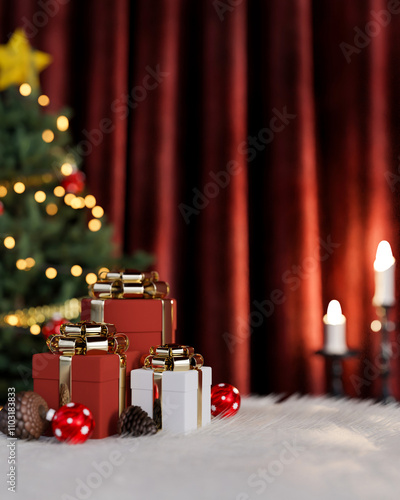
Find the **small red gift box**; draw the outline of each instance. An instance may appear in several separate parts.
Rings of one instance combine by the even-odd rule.
[[[81,303],[81,321],[92,321],[98,323],[109,323],[115,325],[117,331],[129,338],[129,347],[126,355],[127,393],[126,399],[128,407],[131,403],[131,394],[129,390],[129,375],[132,370],[142,367],[141,358],[147,356],[150,345],[169,344],[174,344],[177,321],[177,305],[175,299],[167,298],[169,287],[167,283],[158,280],[158,272],[143,273],[127,270],[115,272],[108,272],[99,277],[98,282],[88,288],[92,298],[83,299]]]
[[[125,334],[129,339],[128,354],[132,351],[140,352],[147,356],[150,345],[169,344],[175,343],[177,308],[176,299],[146,299],[138,298],[126,299],[122,298],[116,299],[88,299],[81,300],[81,321],[91,321],[114,324],[118,332]],[[136,368],[140,367],[139,361],[140,357],[131,357],[127,362],[127,373]]]
[[[72,356],[72,383],[71,392],[73,401],[87,406],[91,411],[95,420],[95,427],[92,438],[96,439],[106,437],[117,433],[117,425],[119,414],[119,389],[120,359],[117,354],[89,354],[82,356]],[[59,409],[59,355],[50,353],[40,353],[33,356],[32,365],[32,373],[34,381],[34,391],[43,397],[51,408]]]

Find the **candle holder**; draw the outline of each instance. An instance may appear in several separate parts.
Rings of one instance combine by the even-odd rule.
[[[349,349],[343,353],[339,354],[330,352],[325,350],[326,349],[317,350],[315,354],[323,356],[329,366],[330,384],[330,395],[334,397],[343,397],[344,395],[343,384],[342,380],[343,368],[343,360],[354,357],[358,356],[361,351]]]
[[[390,338],[390,332],[394,330],[394,323],[388,320],[390,307],[392,306],[379,306],[375,309],[381,325],[380,359],[380,375],[382,384],[380,401],[385,404],[395,401],[395,398],[392,396],[390,388],[390,375],[391,377],[390,363],[392,355],[392,350]]]

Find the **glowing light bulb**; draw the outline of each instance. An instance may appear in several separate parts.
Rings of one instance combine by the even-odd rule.
[[[0,186],[0,197],[4,197],[7,195],[7,191],[8,192],[6,187],[1,185]]]
[[[16,263],[16,265],[17,269],[21,270],[25,270],[27,266],[26,263],[27,262],[23,259],[18,259]]]
[[[76,277],[80,276],[81,275],[83,271],[81,266],[77,265],[75,265],[71,267],[71,274]]]
[[[378,320],[373,320],[370,326],[372,331],[375,332],[379,332],[381,330],[382,326],[381,322]]]
[[[80,210],[81,209],[85,207],[85,201],[83,197],[77,197],[78,200],[80,205],[79,206]]]
[[[13,315],[9,315],[5,317],[6,322],[12,326],[16,326],[18,323],[18,317],[16,315],[12,314]]]
[[[57,119],[57,126],[58,130],[62,131],[66,131],[68,129],[69,125],[69,121],[67,117],[65,116],[59,116]]]
[[[72,193],[67,193],[64,198],[64,201],[66,205],[71,205],[72,201],[75,197],[76,196]]]
[[[23,83],[19,88],[19,92],[20,92],[22,96],[28,96],[31,94],[32,90],[31,86],[27,83]]]
[[[98,272],[98,276],[100,277],[105,274],[110,272],[110,271],[107,267],[103,267],[101,268],[100,268]]]
[[[25,191],[26,187],[25,187],[24,183],[20,182],[16,182],[14,185],[14,190],[17,194],[21,194]]]
[[[85,278],[87,283],[89,284],[93,284],[96,283],[97,279],[97,275],[94,273],[88,273]]]
[[[88,223],[88,227],[90,231],[95,232],[99,230],[100,230],[101,226],[102,225],[100,220],[96,219],[91,219]]]
[[[27,268],[31,268],[36,264],[35,260],[31,257],[29,257],[25,260]]]
[[[47,143],[51,143],[54,139],[54,134],[52,130],[48,129],[47,129],[43,131],[42,136],[43,141]]]
[[[344,321],[344,317],[342,313],[341,305],[340,305],[339,301],[335,300],[331,300],[328,305],[326,318],[326,322],[327,324],[336,325],[342,324]]]
[[[376,254],[376,258],[374,262],[374,269],[380,272],[384,271],[390,268],[394,264],[395,260],[393,256],[391,247],[388,241],[384,240],[379,243]]]
[[[57,270],[54,268],[52,267],[50,267],[46,269],[45,274],[48,279],[54,279],[57,275]]]
[[[39,105],[44,106],[48,106],[50,102],[50,100],[48,96],[46,95],[41,95],[38,97],[38,101]]]
[[[37,203],[41,203],[45,201],[46,199],[46,195],[44,191],[37,191],[34,196],[34,198]]]
[[[30,327],[30,332],[32,335],[36,335],[40,334],[41,330],[40,326],[37,324],[35,324]]]
[[[99,206],[95,206],[92,210],[92,213],[93,217],[97,218],[101,218],[104,214],[104,210],[103,208]]]
[[[71,200],[70,205],[73,209],[77,209],[81,208],[81,204],[79,198],[80,197],[76,197],[72,199]]]
[[[93,208],[96,204],[96,198],[92,195],[87,195],[85,198],[85,204],[87,208]]]
[[[9,236],[5,238],[3,243],[4,245],[7,249],[11,249],[15,247],[15,239],[13,237]]]
[[[71,175],[73,172],[73,166],[69,163],[67,162],[63,164],[60,169],[62,174],[62,175],[67,176]]]
[[[58,197],[63,197],[65,193],[65,191],[64,187],[60,186],[56,186],[53,191],[54,195]]]

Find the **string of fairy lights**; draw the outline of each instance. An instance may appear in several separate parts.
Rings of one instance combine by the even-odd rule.
[[[41,330],[40,324],[44,323],[52,318],[56,313],[68,320],[78,317],[80,313],[80,300],[76,298],[73,298],[59,305],[47,305],[22,309],[10,312],[6,314],[0,315],[0,326],[11,326],[23,328],[29,328],[31,334],[36,335],[40,334]]]
[[[41,330],[40,325],[51,318],[53,314],[57,313],[68,319],[76,318],[80,311],[80,300],[72,299],[60,305],[48,305],[12,311],[6,314],[0,315],[0,326],[12,326],[30,329],[30,333],[37,336]],[[53,195],[65,204],[75,210],[86,209],[90,210],[92,218],[88,222],[88,229],[93,232],[99,231],[102,226],[101,218],[104,214],[104,210],[97,202],[96,197],[90,194],[83,197],[66,190],[62,185],[57,185],[53,190]],[[0,199],[5,198],[11,190],[18,194],[23,194],[27,188],[34,188],[59,181],[59,176],[54,172],[50,172],[39,175],[26,176],[0,181]],[[75,277],[80,277],[85,272],[85,279],[88,284],[94,284],[97,280],[97,273],[86,271],[77,264],[70,267],[57,268],[51,265],[42,266],[47,279],[51,280],[56,278],[59,272],[68,272]],[[43,190],[38,189],[34,194],[34,200],[39,204],[45,204],[45,211],[50,216],[56,215],[59,209],[58,205],[52,201],[46,203],[47,195]],[[66,161],[59,166],[59,172],[65,179],[78,170],[72,158],[67,156]],[[17,269],[24,272],[30,271],[37,264],[33,257],[24,258],[17,259],[15,263]],[[69,120],[65,115],[57,116],[56,125],[57,129],[62,132],[67,131],[69,127]],[[3,238],[3,246],[8,250],[13,250],[19,243],[14,236],[8,235]],[[46,128],[42,133],[42,140],[47,143],[51,143],[55,137],[54,131]],[[28,83],[23,83],[19,88],[20,95],[26,97],[32,94],[32,88]],[[46,107],[51,103],[48,96],[43,94],[38,97],[39,106]],[[109,268],[101,268],[98,272],[109,272]]]

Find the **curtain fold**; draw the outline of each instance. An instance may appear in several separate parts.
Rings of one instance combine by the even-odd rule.
[[[81,132],[82,139],[78,144],[78,152],[81,156],[87,172],[88,183],[104,205],[115,227],[115,240],[118,245],[122,245],[124,241],[126,190],[126,156],[128,140],[128,132],[126,120],[121,113],[120,109],[124,102],[128,83],[129,37],[129,0],[121,1],[115,3],[111,0],[106,0],[99,9],[98,2],[91,2],[86,8],[91,19],[86,28],[87,34],[83,40],[82,48],[87,54],[88,70],[86,74],[87,89],[82,89],[86,97],[85,102],[86,126]]]
[[[178,138],[179,62],[180,58],[179,51],[181,24],[181,1],[160,3],[160,10],[154,17],[154,6],[150,4],[141,6],[140,19],[138,26],[141,36],[138,43],[143,49],[135,62],[136,71],[132,89],[138,88],[145,89],[142,96],[137,96],[137,108],[132,115],[133,133],[131,145],[133,162],[138,164],[143,171],[136,176],[143,179],[136,185],[135,173],[131,185],[133,196],[138,195],[139,202],[135,203],[133,213],[134,221],[131,245],[144,247],[157,254],[157,265],[161,274],[173,284],[176,280],[177,252],[175,246],[177,239],[177,179],[179,175],[177,156]],[[155,28],[158,32],[157,40],[150,40],[155,36],[148,28],[148,23],[155,22]],[[151,165],[152,172],[152,183],[146,182],[148,171],[146,167]]]
[[[370,192],[367,225],[367,233],[366,244],[369,258],[374,259],[377,243],[382,240],[389,240],[394,246],[398,243],[395,230],[394,205],[387,179],[385,174],[391,170],[389,157],[390,153],[388,140],[389,136],[388,110],[389,104],[387,99],[388,93],[388,38],[389,34],[388,30],[380,28],[382,30],[371,45],[371,56],[369,72],[370,116],[368,135],[370,148],[368,158],[369,162],[368,167],[369,174],[367,192]],[[386,9],[388,4],[382,0],[370,0],[371,12],[382,12]],[[369,358],[374,358],[379,350],[379,335],[375,335],[367,353]],[[374,396],[379,395],[379,384],[377,379],[372,385]],[[394,381],[398,380],[398,373],[396,360],[392,365]],[[398,394],[398,384],[395,382],[392,388]]]
[[[331,298],[339,299],[347,319],[347,344],[362,351],[359,358],[344,363],[344,387],[351,396],[370,396],[379,394],[379,376],[370,374],[366,367],[377,363],[379,336],[369,330],[376,313],[371,303],[374,290],[373,263],[377,245],[382,238],[391,241],[395,257],[399,257],[398,145],[400,107],[398,103],[400,14],[384,15],[389,5],[385,0],[320,2],[310,0],[244,1],[124,0],[50,2],[55,6],[49,13],[33,0],[0,1],[0,35],[2,44],[16,27],[25,27],[33,47],[53,54],[54,62],[42,75],[43,89],[50,96],[53,109],[70,104],[76,116],[70,120],[90,189],[115,225],[115,242],[125,253],[141,249],[154,253],[156,268],[169,283],[178,302],[178,341],[195,345],[213,368],[214,382],[230,382],[244,392],[324,392],[328,386],[324,361],[314,354],[323,344],[322,317]],[[399,398],[398,355],[393,361],[393,389]]]
[[[214,382],[228,380],[245,392],[250,391],[250,335],[248,323],[249,311],[248,231],[247,196],[247,168],[245,159],[239,150],[239,145],[246,140],[246,98],[247,88],[246,81],[247,65],[245,48],[246,44],[246,8],[242,3],[221,23],[212,5],[207,3],[204,9],[203,113],[201,118],[203,126],[202,165],[202,178],[198,188],[205,199],[204,207],[198,216],[200,220],[201,246],[200,266],[202,270],[200,294],[201,310],[200,326],[205,335],[200,341],[214,370]],[[221,65],[223,59],[227,64]]]

